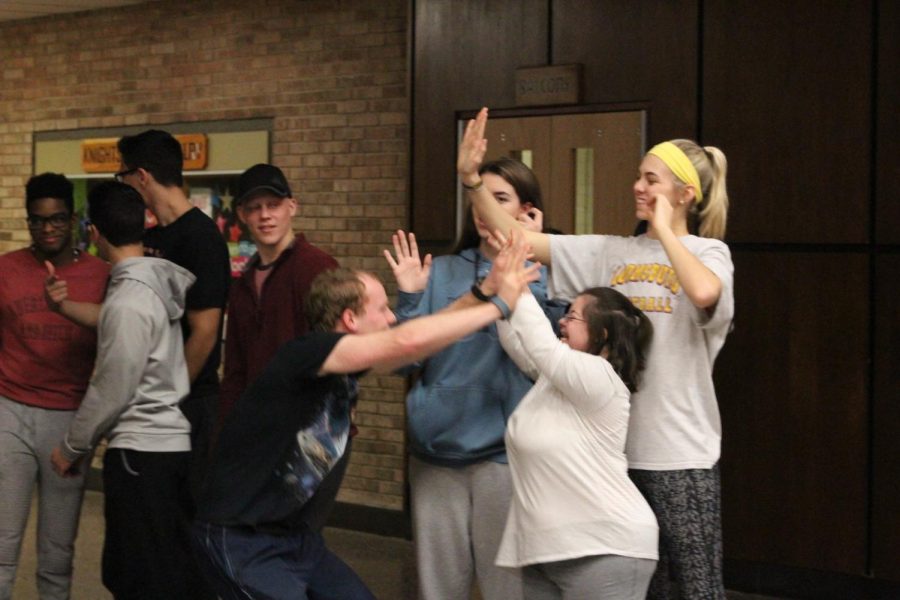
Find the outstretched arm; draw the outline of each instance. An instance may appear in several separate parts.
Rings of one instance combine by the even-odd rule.
[[[434,315],[417,318],[389,330],[367,334],[352,334],[344,336],[337,344],[323,364],[319,374],[350,373],[371,369],[388,372],[432,354],[503,316],[501,308],[490,302],[480,303],[456,310],[445,310]],[[526,266],[527,245],[520,234],[513,232],[508,242],[494,263],[493,268],[498,270],[498,296],[502,304],[513,310],[519,297],[529,283],[538,277],[539,265]]]
[[[484,137],[488,118],[488,108],[482,108],[475,119],[468,122],[459,148],[457,170],[465,191],[475,209],[488,225],[490,230],[510,231],[514,228],[525,232],[525,238],[532,249],[535,259],[550,266],[550,244],[548,235],[538,232],[526,230],[521,223],[503,210],[494,199],[492,195],[483,185],[478,170],[483,161],[487,146],[487,141]]]
[[[44,261],[48,272],[48,276],[45,281],[45,297],[48,307],[55,312],[57,312],[78,325],[89,328],[96,328],[99,320],[101,305],[87,302],[79,302],[68,299],[67,284],[65,280],[57,279],[54,265],[49,261]]]

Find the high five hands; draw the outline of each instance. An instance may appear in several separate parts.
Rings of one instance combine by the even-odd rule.
[[[426,288],[432,262],[432,255],[427,253],[423,262],[420,258],[417,244],[414,233],[405,234],[401,229],[391,236],[396,258],[387,250],[382,251],[391,268],[398,285],[398,289],[403,292],[413,293],[422,291]]]
[[[513,309],[520,295],[530,292],[528,284],[539,279],[541,265],[538,261],[530,264],[525,263],[531,253],[531,249],[522,232],[515,229],[509,232],[509,237],[505,236],[498,230],[494,232],[491,243],[498,249],[498,254],[493,262],[491,271],[482,283],[481,288],[483,293],[489,295],[497,294]]]

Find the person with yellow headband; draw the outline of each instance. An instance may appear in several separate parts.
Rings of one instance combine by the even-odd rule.
[[[718,462],[721,448],[721,423],[712,378],[713,363],[731,328],[733,316],[733,262],[724,238],[728,205],[725,181],[727,168],[726,156],[715,146],[702,147],[690,140],[672,140],[654,146],[642,159],[633,188],[636,218],[647,223],[646,233],[628,237],[604,235],[549,235],[532,231],[525,233],[536,260],[550,267],[550,293],[555,299],[572,300],[582,289],[606,285],[624,294],[650,318],[655,333],[639,390],[632,396],[626,450],[630,476],[655,512],[659,525],[659,561],[647,598],[724,599]],[[485,108],[467,125],[459,151],[457,168],[463,188],[484,222],[493,230],[507,231],[521,225],[498,209],[482,184],[477,170],[485,155],[488,112]],[[560,599],[568,581],[562,578],[557,584]],[[556,572],[567,573],[570,565],[560,564]]]

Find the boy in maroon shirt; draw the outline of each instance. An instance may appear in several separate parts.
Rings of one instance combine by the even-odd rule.
[[[44,293],[49,264],[66,281],[71,298],[96,304],[103,300],[109,268],[106,263],[74,248],[71,230],[75,221],[72,184],[62,175],[46,173],[31,178],[26,185],[26,212],[32,246],[0,256],[0,376],[0,556],[0,598],[10,598],[15,580],[19,553],[36,482],[39,490],[37,536],[37,585],[41,599],[69,599],[74,545],[84,486],[84,470],[71,478],[59,478],[51,471],[50,454],[67,429],[85,393],[94,363],[96,340],[95,331],[78,326],[48,308]]]
[[[319,273],[338,267],[337,261],[326,253],[310,244],[302,233],[293,234],[292,221],[297,211],[297,202],[282,171],[271,164],[258,164],[244,171],[239,180],[235,203],[236,215],[247,226],[258,252],[249,262],[243,274],[231,287],[228,304],[225,349],[224,376],[221,389],[220,422],[225,418],[244,391],[262,371],[281,345],[308,332],[308,327],[303,308],[311,283]],[[349,457],[349,447],[307,507],[310,527],[321,529],[333,503]]]

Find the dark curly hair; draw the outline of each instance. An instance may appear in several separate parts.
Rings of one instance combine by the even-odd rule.
[[[606,358],[631,392],[637,391],[640,375],[646,365],[646,358],[654,329],[646,315],[627,298],[617,291],[607,287],[597,287],[585,290],[580,295],[590,298],[583,308],[583,315],[588,326],[589,344],[588,352],[599,356],[606,349]]]

